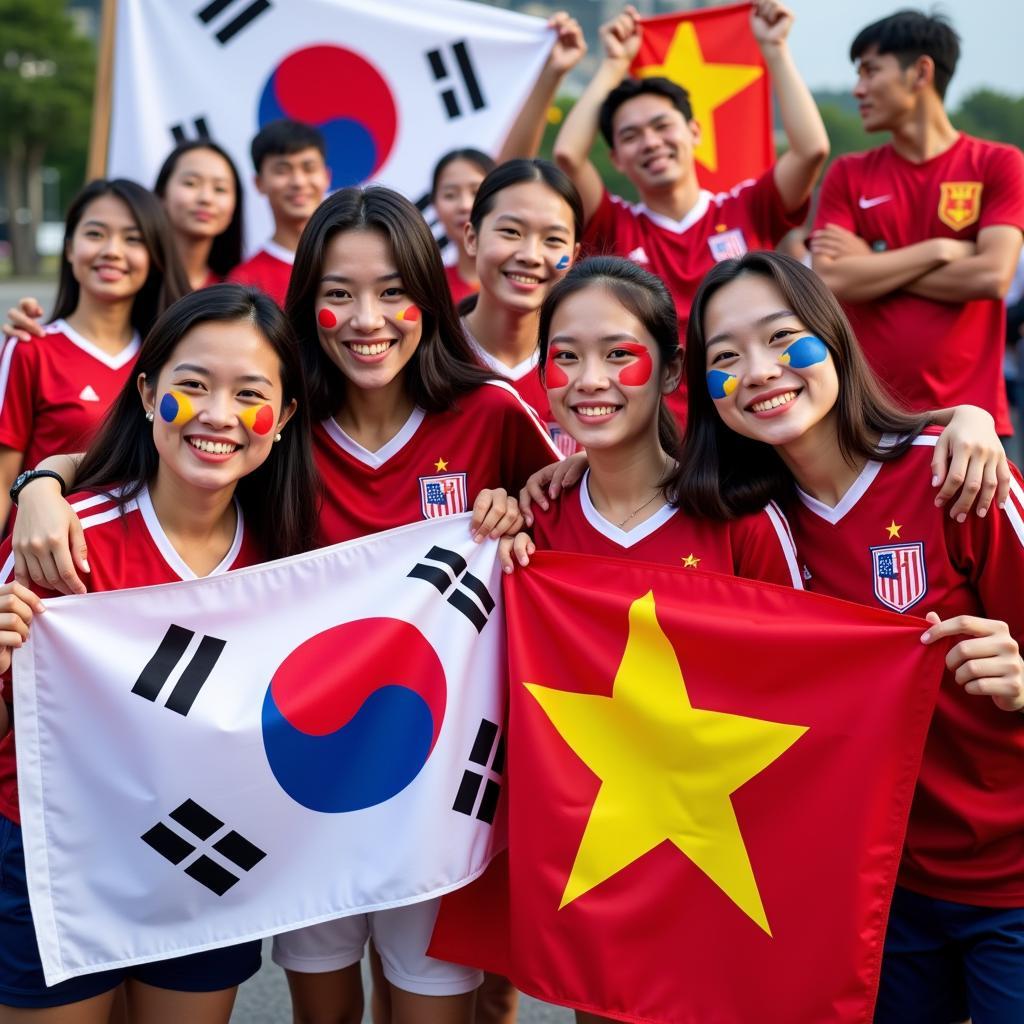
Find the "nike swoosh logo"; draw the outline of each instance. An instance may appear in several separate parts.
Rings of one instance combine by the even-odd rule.
[[[869,209],[893,199],[890,194],[879,196],[868,199],[863,196],[858,199],[858,204],[861,209]]]

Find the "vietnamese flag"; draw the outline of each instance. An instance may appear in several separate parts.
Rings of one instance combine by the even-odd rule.
[[[701,126],[701,140],[695,151],[701,185],[713,192],[727,191],[743,180],[760,176],[774,161],[770,83],[765,63],[750,28],[751,4],[743,3],[642,19],[642,43],[630,70],[638,77],[664,76],[688,90],[695,118]]]
[[[942,673],[944,652],[919,643],[925,621],[779,587],[692,570],[558,553],[539,553],[530,567],[505,580],[511,680],[508,779],[509,848],[478,881],[444,899],[430,954],[506,973],[517,987],[539,998],[623,1020],[680,1024],[849,1024],[872,1020],[885,927],[912,795]]]

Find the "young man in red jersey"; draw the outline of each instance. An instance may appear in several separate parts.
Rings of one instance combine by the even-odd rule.
[[[771,248],[806,216],[808,198],[828,154],[828,138],[816,106],[791,57],[787,41],[795,16],[776,0],[756,0],[751,6],[751,28],[766,61],[789,145],[787,152],[758,180],[739,183],[730,192],[715,195],[699,186],[694,153],[702,128],[694,118],[687,91],[665,78],[629,78],[629,66],[639,50],[642,30],[632,5],[600,30],[606,56],[597,72],[567,117],[555,143],[554,159],[572,178],[583,199],[587,228],[583,246],[586,252],[625,256],[662,278],[675,299],[681,336],[685,336],[690,304],[699,282],[714,263],[752,249]],[[609,193],[588,155],[599,127],[610,147],[612,163],[635,185],[641,201],[634,206]]]
[[[251,150],[257,190],[267,198],[275,223],[274,234],[257,253],[229,273],[229,281],[260,287],[283,307],[299,237],[310,217],[323,199],[330,185],[330,171],[326,163],[326,147],[321,133],[315,128],[300,122],[282,119],[269,123],[252,139]]]
[[[857,63],[858,79],[854,92],[866,131],[892,133],[890,142],[874,150],[838,158],[826,174],[811,244],[814,268],[842,302],[874,371],[914,410],[968,402],[992,412],[1000,435],[1012,434],[1003,379],[1006,294],[1020,254],[1024,224],[1024,155],[1015,147],[973,138],[958,132],[949,121],[943,99],[959,55],[959,38],[945,19],[913,11],[902,11],[865,27],[851,44],[850,57]]]

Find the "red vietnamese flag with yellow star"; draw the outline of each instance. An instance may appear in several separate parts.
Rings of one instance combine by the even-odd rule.
[[[430,954],[504,973],[521,989],[542,999],[624,1020],[680,1024],[868,1023],[875,998],[886,918],[924,742],[942,676],[943,652],[920,644],[924,620],[731,577],[579,555],[540,553],[530,568],[505,581],[511,681],[508,778],[509,850],[473,885],[444,899]]]
[[[639,52],[630,69],[636,77],[665,76],[688,90],[694,115],[701,127],[701,139],[695,150],[700,185],[714,192],[727,191],[743,180],[760,176],[774,161],[770,83],[766,66],[750,27],[750,3],[744,3],[642,19],[642,39]]]

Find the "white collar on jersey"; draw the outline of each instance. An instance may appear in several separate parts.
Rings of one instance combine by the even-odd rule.
[[[412,438],[423,421],[426,414],[422,408],[416,406],[406,422],[393,438],[376,451],[371,452],[358,443],[340,427],[332,417],[323,420],[322,425],[327,433],[338,446],[354,458],[373,469],[378,469],[403,448]]]
[[[853,509],[869,488],[877,476],[883,464],[877,461],[868,461],[860,473],[834,508],[808,494],[797,486],[796,491],[801,502],[811,511],[826,521],[833,525],[839,522]],[[892,447],[897,441],[896,435],[886,434],[879,439],[879,447],[885,448]]]
[[[112,355],[104,351],[75,330],[64,319],[59,319],[46,326],[45,333],[61,333],[74,345],[112,370],[120,369],[134,359],[138,352],[141,344],[139,335],[136,331],[129,342],[119,353]]]
[[[295,256],[295,252],[284,247],[270,239],[264,243],[262,249],[267,253],[280,261],[290,265],[294,265]]]
[[[605,518],[594,506],[589,493],[589,478],[590,472],[588,468],[579,486],[579,497],[584,518],[592,528],[620,547],[629,548],[654,533],[674,516],[679,509],[667,503],[657,510],[652,516],[629,531],[625,531]]]
[[[461,322],[469,344],[483,364],[500,376],[506,379],[517,381],[524,377],[538,365],[539,359],[539,348],[535,348],[530,356],[516,365],[511,367],[499,360],[486,350],[483,347],[471,332],[464,318]]]
[[[148,486],[142,489],[135,500],[149,532],[154,542],[169,566],[182,580],[193,580],[199,578],[196,574],[184,561],[173,546],[163,529],[153,507]],[[228,571],[238,555],[244,535],[243,513],[235,498],[236,512],[236,531],[231,545],[223,560],[207,575],[216,576]]]
[[[634,214],[644,216],[657,226],[667,231],[677,234],[682,234],[705,216],[714,197],[710,191],[702,189],[699,193],[697,201],[681,220],[676,220],[653,211],[643,203],[631,204],[630,208]]]

